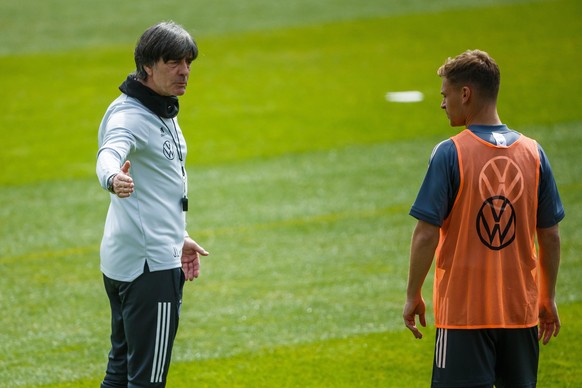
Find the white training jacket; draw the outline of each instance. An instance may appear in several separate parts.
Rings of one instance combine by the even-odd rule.
[[[139,100],[122,94],[107,109],[98,132],[98,149],[96,170],[101,186],[106,189],[109,176],[120,172],[120,168],[127,159],[131,162],[130,174],[134,182],[134,191],[130,197],[122,199],[112,194],[104,229],[100,252],[101,270],[105,276],[118,281],[132,281],[143,273],[146,261],[151,272],[181,267],[181,255],[185,235],[185,213],[182,208],[182,198],[187,194],[187,179],[184,167],[187,150],[185,140],[176,119],[161,118],[144,106]]]

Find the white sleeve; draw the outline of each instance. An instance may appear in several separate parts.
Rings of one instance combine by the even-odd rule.
[[[110,149],[104,149],[99,152],[97,160],[96,172],[101,186],[105,189],[107,189],[108,181],[109,177],[120,172],[121,163],[121,159],[118,153]]]
[[[121,128],[118,128],[106,131],[103,141],[98,151],[97,155],[96,172],[100,183],[103,188],[107,190],[107,180],[111,175],[119,173],[122,165],[124,163],[135,144],[135,139],[129,130]]]

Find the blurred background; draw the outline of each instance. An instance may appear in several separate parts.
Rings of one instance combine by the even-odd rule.
[[[11,1],[0,0],[0,105],[4,110],[0,130],[0,379],[9,387],[93,387],[102,379],[109,347],[109,309],[99,270],[99,245],[109,198],[94,176],[98,126],[108,104],[119,95],[118,86],[134,68],[133,48],[142,31],[162,20],[174,20],[192,33],[201,51],[193,66],[187,93],[180,100],[180,123],[188,143],[187,161],[191,203],[188,220],[190,234],[212,254],[204,260],[201,279],[187,285],[168,386],[270,387],[275,386],[427,386],[430,378],[434,335],[432,312],[424,341],[414,341],[401,322],[410,237],[415,221],[407,214],[420,186],[433,145],[455,134],[440,107],[440,80],[435,71],[447,58],[476,47],[491,53],[502,69],[499,115],[509,126],[539,140],[549,156],[567,214],[561,226],[563,243],[558,299],[563,322],[562,334],[541,352],[540,385],[561,387],[582,385],[577,366],[582,292],[578,280],[582,274],[581,246],[582,167],[581,61],[581,3],[575,0],[401,1],[384,0],[208,1]],[[402,103],[387,101],[387,92],[422,92],[422,101]],[[430,308],[432,282],[429,276],[423,291]]]

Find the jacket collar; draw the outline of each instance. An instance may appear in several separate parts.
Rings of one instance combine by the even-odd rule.
[[[120,85],[119,89],[128,96],[138,99],[141,103],[157,115],[166,118],[172,118],[176,117],[179,111],[179,107],[178,98],[175,96],[161,96],[143,84],[136,78],[135,74],[130,74],[124,82]]]

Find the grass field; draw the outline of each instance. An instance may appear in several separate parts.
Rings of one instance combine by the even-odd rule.
[[[194,64],[188,94],[181,99],[180,122],[189,144],[188,164],[192,205],[188,217],[190,233],[211,252],[199,280],[187,285],[168,387],[424,387],[429,385],[434,335],[431,318],[422,341],[415,341],[401,324],[410,236],[415,221],[407,215],[421,182],[433,145],[454,133],[439,107],[440,80],[435,69],[447,58],[471,47],[490,51],[502,68],[500,116],[512,127],[538,139],[549,156],[568,216],[561,225],[563,245],[558,294],[563,327],[561,335],[541,350],[540,387],[581,387],[581,292],[582,201],[582,117],[581,28],[582,4],[575,0],[519,1],[352,1],[344,0],[279,2],[260,0],[138,2],[82,1],[0,2],[0,101],[5,111],[0,133],[0,385],[10,387],[96,387],[102,378],[108,349],[109,310],[99,271],[99,244],[109,197],[98,185],[94,172],[97,127],[107,105],[119,93],[117,87],[133,67],[133,44],[144,28],[162,19],[175,19],[194,33],[202,53]],[[385,93],[400,90],[420,90],[426,99],[416,104],[388,104]],[[432,283],[428,280],[423,296],[429,301]]]

